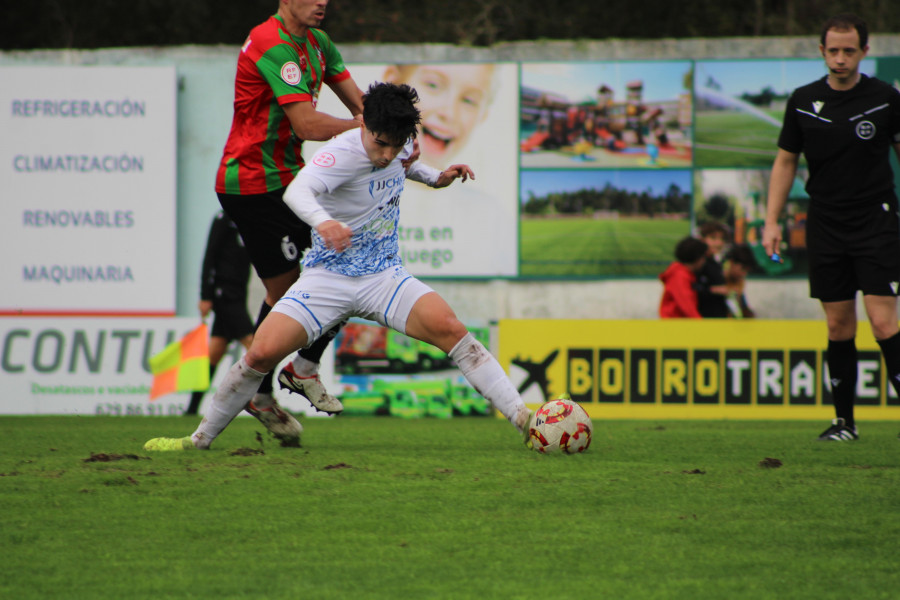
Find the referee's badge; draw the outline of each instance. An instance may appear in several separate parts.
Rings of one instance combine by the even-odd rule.
[[[870,121],[860,121],[856,126],[856,132],[857,136],[861,139],[866,140],[872,139],[875,135],[876,129],[875,125]]]

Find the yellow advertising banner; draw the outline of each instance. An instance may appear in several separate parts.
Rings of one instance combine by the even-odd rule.
[[[826,365],[826,323],[819,321],[727,320],[684,320],[500,320],[498,358],[529,405],[536,405],[567,391],[594,418],[715,419],[832,419],[833,411]],[[865,420],[900,420],[900,400],[889,383],[879,349],[867,325],[861,324],[857,341],[859,357],[856,417]]]

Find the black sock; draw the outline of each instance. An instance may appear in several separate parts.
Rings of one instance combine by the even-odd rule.
[[[881,350],[885,363],[889,382],[900,397],[900,332],[891,337],[883,340],[877,340]]]
[[[273,372],[271,371],[265,375],[256,393],[271,395],[273,390]],[[264,301],[261,306],[255,325],[254,331],[256,331],[269,313],[270,313],[273,308]]]
[[[187,408],[184,413],[184,416],[197,415],[199,407],[202,401],[203,396],[205,395],[205,391],[194,391],[191,396],[190,402]]]
[[[849,340],[841,341],[828,340],[827,361],[831,383],[832,394],[836,417],[843,418],[848,427],[854,427],[854,408],[858,369],[857,362],[857,351],[854,338]]]
[[[313,363],[319,364],[324,353],[327,347],[345,324],[348,321],[344,320],[327,331],[311,345],[298,351],[299,356]]]

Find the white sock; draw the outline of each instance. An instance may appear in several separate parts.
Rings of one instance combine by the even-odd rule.
[[[519,427],[517,420],[522,420],[519,416],[520,408],[525,410],[525,405],[518,392],[503,370],[499,363],[471,333],[467,333],[454,347],[448,354],[458,366],[471,385],[515,426]]]
[[[301,377],[311,377],[317,375],[319,368],[319,364],[302,357],[298,352],[292,361],[292,365],[296,374]]]
[[[262,393],[256,393],[251,400],[253,407],[259,410],[263,410],[274,406],[276,402],[273,394],[269,393],[266,394]]]
[[[248,367],[243,356],[238,362],[232,366],[219,386],[207,411],[199,426],[191,437],[195,446],[202,449],[208,448],[212,442],[243,409],[255,394],[265,374]]]

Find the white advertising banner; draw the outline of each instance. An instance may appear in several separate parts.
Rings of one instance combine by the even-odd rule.
[[[0,269],[0,315],[171,315],[175,313],[176,117],[176,80],[174,67],[0,67],[0,234],[5,254]]]
[[[0,414],[64,414],[124,416],[129,415],[181,415],[190,400],[190,392],[175,393],[149,401],[149,393],[153,379],[148,360],[172,342],[177,341],[199,324],[197,318],[90,318],[8,317],[0,320]],[[211,401],[214,390],[229,368],[243,354],[243,347],[236,343],[218,365],[211,390],[205,395],[200,411],[202,415]],[[294,412],[315,413],[306,398],[277,389],[276,396],[282,405]],[[333,352],[326,352],[319,372],[326,386],[335,391]]]
[[[105,415],[148,414],[179,414],[186,403],[187,394],[175,394],[148,401],[153,377],[150,371],[148,359],[198,325],[196,318],[2,318],[0,322],[0,383],[4,391],[0,404],[0,414],[98,414]]]
[[[401,199],[400,247],[404,265],[414,275],[432,277],[502,277],[518,275],[518,207],[517,203],[518,167],[518,69],[515,63],[436,63],[412,65],[352,65],[348,67],[354,79],[363,91],[374,81],[405,83],[417,89],[422,120],[418,139],[422,162],[441,170],[453,164],[469,164],[475,173],[475,180],[463,183],[455,182],[448,188],[434,190],[415,182],[407,182]],[[333,93],[322,93],[319,110],[338,116],[350,114]],[[319,145],[306,142],[303,155],[308,159]]]

